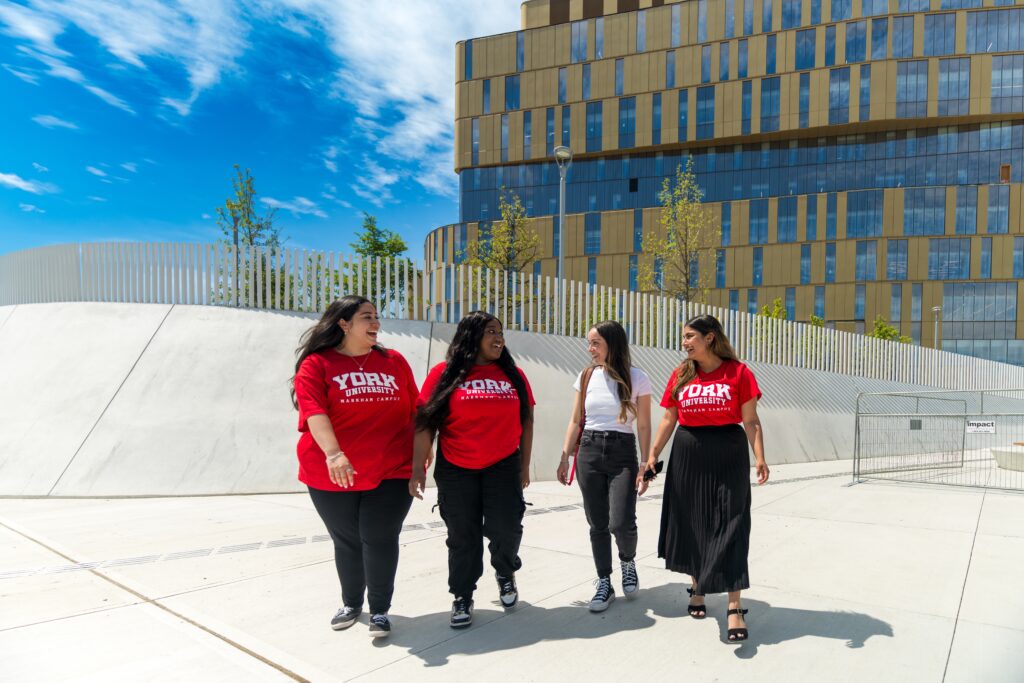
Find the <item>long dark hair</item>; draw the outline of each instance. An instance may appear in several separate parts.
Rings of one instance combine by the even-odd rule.
[[[684,327],[693,329],[703,336],[710,334],[715,335],[710,345],[710,351],[722,360],[739,360],[718,319],[710,315],[700,315],[692,318],[686,322]],[[696,377],[697,371],[697,363],[689,358],[684,358],[677,370],[677,378],[673,393],[677,395],[681,388]]]
[[[446,366],[428,402],[419,409],[416,420],[417,429],[437,430],[441,427],[449,414],[449,399],[459,384],[463,382],[476,363],[486,326],[498,318],[484,311],[473,311],[460,320],[446,356]],[[496,363],[503,371],[515,389],[519,399],[521,424],[529,420],[530,406],[526,384],[507,348],[503,347],[502,352]]]
[[[296,351],[295,375],[296,375],[304,360],[311,355],[341,345],[346,335],[338,324],[341,320],[349,322],[364,303],[372,303],[369,299],[358,295],[348,295],[330,304],[319,321],[302,335],[299,346]],[[294,385],[295,374],[290,382],[290,395],[293,407],[298,408]],[[381,353],[385,353],[385,348],[376,343],[372,348]]]
[[[596,324],[593,328],[606,342],[608,349],[607,357],[604,364],[604,373],[616,383],[620,406],[618,421],[622,423],[626,422],[630,414],[636,416],[636,407],[632,400],[631,365],[630,349],[625,331],[621,324],[615,321],[608,320]]]

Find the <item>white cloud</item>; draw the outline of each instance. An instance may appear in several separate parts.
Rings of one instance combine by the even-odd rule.
[[[87,172],[101,178],[107,177],[107,173],[100,169],[93,166],[87,166],[85,169]]]
[[[47,212],[46,211],[37,206],[31,204],[23,203],[19,203],[19,207],[21,211],[29,213],[38,213],[42,214]]]
[[[328,159],[324,159],[323,161],[325,168],[329,171],[333,173],[337,173],[337,164],[332,160]]]
[[[209,220],[213,217],[211,215],[207,213],[203,213],[200,217],[205,220]]]
[[[25,82],[33,85],[37,85],[39,80],[35,74],[12,66],[8,64],[3,64],[2,67],[7,71],[16,77]]]
[[[61,119],[55,116],[49,115],[39,115],[32,118],[33,121],[41,126],[48,128],[64,128],[73,130],[77,130],[78,127],[75,123]]]
[[[137,173],[137,164],[133,162],[125,162],[120,165],[123,169],[128,171],[132,173]]]
[[[312,215],[322,218],[328,218],[327,214],[314,202],[305,197],[297,196],[289,201],[283,201],[275,199],[271,197],[264,197],[260,199],[262,203],[271,208],[285,210],[290,212],[294,215],[301,215],[305,214]]]
[[[402,179],[402,175],[399,171],[386,169],[369,157],[363,157],[363,168],[355,183],[351,186],[353,191],[359,196],[379,207],[385,203],[390,202],[394,199],[391,187]]]
[[[2,32],[13,37],[28,40],[47,53],[55,55],[66,55],[67,53],[57,47],[54,40],[64,29],[63,23],[54,17],[37,11],[32,8],[8,2],[0,6],[0,22],[7,27]]]
[[[106,198],[98,196],[88,196],[87,198],[92,201],[101,203],[103,202],[107,202],[108,200]]]
[[[41,173],[48,172],[49,170],[48,168],[36,162],[33,162],[32,165],[35,170]]]
[[[0,186],[22,190],[34,194],[44,194],[57,192],[58,188],[53,184],[34,181],[26,180],[15,174],[9,174],[0,172]]]

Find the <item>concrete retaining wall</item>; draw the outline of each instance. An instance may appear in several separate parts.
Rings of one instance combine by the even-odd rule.
[[[296,415],[289,402],[287,385],[299,336],[314,322],[313,316],[215,307],[126,304],[64,303],[0,307],[0,496],[107,496],[251,493],[302,490],[295,478]],[[859,391],[913,390],[917,387],[783,367],[753,365],[765,395],[762,410],[769,463],[801,462],[852,457],[854,399]],[[583,340],[509,331],[506,342],[530,380],[537,400],[533,476],[537,480],[552,480],[571,407],[573,378],[588,361]],[[430,366],[443,359],[455,325],[385,320],[382,342],[406,355],[420,383]],[[634,362],[652,375],[657,400],[679,356],[652,348],[635,348]]]

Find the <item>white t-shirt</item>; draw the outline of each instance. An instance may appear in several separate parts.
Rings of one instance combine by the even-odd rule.
[[[589,381],[585,401],[585,419],[584,430],[613,431],[632,433],[635,419],[631,413],[627,413],[627,423],[618,422],[621,409],[617,383],[607,376],[602,367],[594,369]],[[638,397],[652,394],[652,387],[648,375],[642,370],[636,367],[631,367],[632,401],[635,405]],[[572,387],[579,392],[583,373],[581,371]]]

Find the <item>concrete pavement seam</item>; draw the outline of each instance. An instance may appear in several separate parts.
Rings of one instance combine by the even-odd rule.
[[[294,680],[303,683],[309,683],[308,679],[269,659],[249,648],[167,606],[95,569],[89,569],[91,573],[97,577],[106,581],[142,601],[160,609],[190,625],[220,640],[226,644],[248,655]],[[1,526],[14,533],[73,563],[77,563],[73,558],[20,530],[12,527],[1,521]]]
[[[952,632],[942,679],[944,683],[948,672],[948,668],[954,644],[967,582],[969,578],[971,566],[973,558],[973,554],[977,538],[986,498],[986,493],[983,491],[981,503],[979,506],[973,538],[967,566],[965,573]]]
[[[19,305],[14,305],[10,313],[4,320],[2,324],[0,324],[0,331],[4,330],[3,329],[16,312]]]
[[[129,369],[90,429],[53,484],[47,495],[53,492],[97,427],[102,420],[110,406],[134,371],[138,363],[145,354],[153,340],[177,304],[171,304],[164,316]]]

